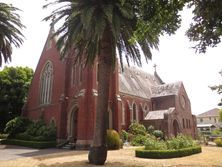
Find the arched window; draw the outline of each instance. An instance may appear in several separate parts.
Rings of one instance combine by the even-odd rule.
[[[143,109],[143,120],[145,118],[149,111],[148,105],[145,103]]]
[[[185,121],[183,117],[182,121],[183,119],[183,128],[187,128],[185,126]]]
[[[45,66],[41,74],[40,91],[40,104],[49,104],[51,101],[52,90],[53,74],[53,67],[51,62],[48,62]]]
[[[122,112],[121,116],[122,114],[121,124],[124,125],[125,125],[125,109],[124,104],[125,103],[121,102],[121,112],[122,110],[121,114]]]
[[[132,110],[133,108],[132,113],[132,121],[137,121],[137,107],[135,103],[133,103],[133,106]]]

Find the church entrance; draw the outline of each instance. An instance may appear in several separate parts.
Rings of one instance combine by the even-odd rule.
[[[179,130],[179,125],[176,119],[175,121],[174,119],[173,124],[173,134],[175,137],[180,133]]]
[[[78,109],[79,111],[78,107],[74,107],[71,112],[69,116],[69,127],[68,136],[68,140],[71,142],[76,142],[77,138],[77,133],[78,117]]]

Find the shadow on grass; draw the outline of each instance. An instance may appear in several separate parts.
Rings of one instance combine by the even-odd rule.
[[[86,151],[72,150],[68,151],[59,153],[49,154],[42,156],[43,155],[34,157],[33,158],[41,161],[44,160],[52,158],[57,158],[69,156],[73,156],[71,157],[82,155],[88,155],[88,151]]]
[[[88,151],[70,150],[62,149],[52,148],[38,149],[25,147],[12,145],[0,145],[1,146],[0,149],[0,155],[5,150],[10,151],[8,152],[16,157],[10,159],[15,159],[19,157],[33,157],[34,159],[43,160],[53,158],[68,156],[80,155],[84,154],[88,154]]]

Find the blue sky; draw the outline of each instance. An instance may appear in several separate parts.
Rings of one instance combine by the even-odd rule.
[[[153,59],[148,64],[144,64],[143,70],[153,74],[153,64],[157,64],[157,71],[161,78],[167,83],[179,81],[183,81],[186,90],[191,102],[192,111],[194,114],[198,114],[216,107],[221,97],[216,92],[212,92],[208,86],[209,86],[221,83],[222,79],[218,72],[222,69],[222,44],[215,48],[209,48],[206,54],[196,54],[192,48],[193,44],[188,39],[185,35],[185,31],[191,22],[192,15],[190,11],[186,9],[182,12],[183,20],[182,27],[177,31],[175,35],[170,36],[166,35],[161,37],[160,40],[159,51],[153,49]],[[35,69],[37,64],[47,37],[49,29],[49,24],[41,20],[50,13],[50,11],[42,9],[42,6],[47,3],[45,0],[32,1],[28,0],[1,0],[6,3],[11,3],[22,10],[20,13],[23,24],[25,24],[26,28],[23,32],[26,38],[21,48],[15,48],[13,51],[12,62],[7,64],[7,66],[27,66]]]

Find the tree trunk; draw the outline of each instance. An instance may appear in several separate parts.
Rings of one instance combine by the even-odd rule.
[[[95,164],[98,165],[102,165],[105,163],[107,155],[106,136],[106,114],[108,110],[109,90],[110,76],[112,68],[112,60],[111,43],[110,34],[108,30],[108,28],[106,28],[106,30],[101,41],[100,52],[98,56],[99,65],[98,72],[98,91],[97,108],[95,118],[94,134],[93,139],[93,143],[90,149],[89,156],[88,154],[89,163]]]

